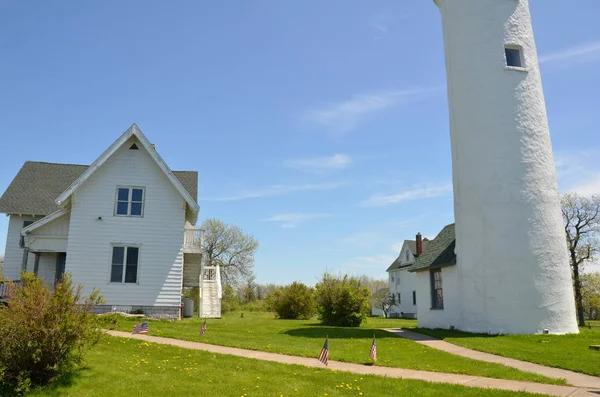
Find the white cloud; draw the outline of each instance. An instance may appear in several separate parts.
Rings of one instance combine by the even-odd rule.
[[[403,246],[404,242],[402,241],[403,242],[398,242],[393,244],[391,248],[394,252],[400,253],[401,250]]]
[[[376,245],[380,241],[381,237],[377,233],[369,232],[360,232],[343,237],[340,241],[344,244],[354,247],[365,248],[370,248]]]
[[[585,181],[580,184],[575,186],[572,190],[584,196],[600,195],[600,173],[599,173]]]
[[[365,118],[374,113],[397,105],[403,102],[419,99],[424,94],[430,93],[439,90],[441,87],[431,87],[429,88],[421,88],[398,90],[376,93],[357,95],[349,99],[340,102],[328,104],[322,107],[311,110],[307,114],[307,119],[311,121],[329,128],[334,132],[342,134],[346,133],[355,129]]]
[[[297,185],[273,185],[255,190],[244,191],[230,196],[211,198],[201,198],[201,201],[237,201],[247,199],[260,198],[285,195],[298,192],[309,191],[333,190],[348,185],[342,182],[333,182],[331,183]]]
[[[558,152],[555,157],[555,161],[560,189],[563,192],[576,192],[582,195],[600,194],[600,173],[597,166],[597,159],[600,154],[600,148],[595,147],[584,149]]]
[[[333,156],[288,160],[284,162],[284,166],[310,172],[321,173],[345,169],[351,164],[351,160],[349,156],[344,154],[334,154]]]
[[[302,223],[312,220],[330,218],[334,216],[333,214],[319,213],[283,213],[285,214],[280,214],[261,220],[271,222],[279,222],[283,228],[293,228]]]
[[[376,195],[372,196],[361,204],[363,206],[383,206],[413,200],[438,197],[452,190],[452,184],[442,184],[444,185],[430,186],[421,188],[417,188],[390,195]]]
[[[539,63],[542,64],[565,60],[568,60],[570,66],[575,62],[588,62],[600,60],[600,42],[592,42],[590,43],[582,44],[568,48],[563,50],[541,55],[539,57]]]
[[[363,274],[374,277],[378,279],[385,277],[385,271],[393,262],[397,256],[385,254],[375,254],[368,256],[362,256],[352,259],[347,262],[342,264],[337,271],[343,273],[359,275],[357,274]]]

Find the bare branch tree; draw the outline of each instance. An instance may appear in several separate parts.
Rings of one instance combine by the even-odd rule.
[[[236,286],[243,282],[253,278],[254,257],[259,245],[258,241],[253,237],[243,232],[241,228],[233,225],[229,225],[217,219],[208,219],[203,222],[201,227],[205,230],[204,246],[206,255],[206,264],[210,266],[221,266],[223,281],[226,285],[232,285]]]
[[[392,307],[392,306],[396,305],[396,296],[394,293],[390,293],[385,289],[379,292],[375,297],[375,307],[381,309],[384,313],[384,317],[388,318],[388,315]]]
[[[600,250],[600,242],[598,239],[600,232],[600,196],[584,197],[580,196],[575,193],[569,193],[564,195],[561,202],[569,256],[573,279],[578,322],[579,326],[585,326],[585,313],[582,292],[581,276],[585,263],[592,262],[595,256]]]

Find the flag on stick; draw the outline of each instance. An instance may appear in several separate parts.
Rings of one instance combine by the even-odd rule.
[[[375,336],[375,334],[371,345],[370,352],[370,357],[373,361],[377,361],[376,341]]]
[[[328,356],[329,352],[328,345],[328,335],[319,355],[318,360],[325,364],[326,365],[328,365]]]
[[[206,319],[205,319],[200,332],[200,336],[204,335],[206,331],[207,327]]]
[[[149,330],[149,323],[147,322],[142,322],[135,324],[132,334],[147,334]]]

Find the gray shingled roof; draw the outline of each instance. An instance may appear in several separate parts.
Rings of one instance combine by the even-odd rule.
[[[456,240],[455,235],[455,224],[451,224],[444,227],[436,237],[430,241],[427,247],[422,254],[416,260],[414,264],[410,267],[409,271],[419,271],[453,265],[457,264],[456,263],[455,244]]]
[[[392,271],[404,266],[411,266],[409,265],[403,264],[402,265],[400,256],[398,256],[395,260],[388,268],[386,272]],[[408,246],[411,252],[412,252],[414,256],[416,252],[416,240],[405,240],[404,243],[406,243]],[[429,241],[428,239],[423,239],[422,242],[422,246],[423,252],[427,247]]]
[[[69,187],[89,166],[85,165],[63,164],[27,161],[22,167],[0,199],[0,213],[13,214],[47,215],[59,209],[54,200]],[[195,201],[197,201],[198,175],[197,171],[173,171],[174,174]]]

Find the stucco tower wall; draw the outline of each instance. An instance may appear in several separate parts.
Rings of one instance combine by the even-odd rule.
[[[469,331],[500,333],[538,333],[547,328],[551,333],[579,332],[576,324],[573,293],[559,202],[559,196],[542,86],[529,8],[528,0],[435,0],[442,14],[446,58],[453,170],[459,284],[461,288],[456,328]],[[506,68],[504,45],[521,46],[526,70]]]

